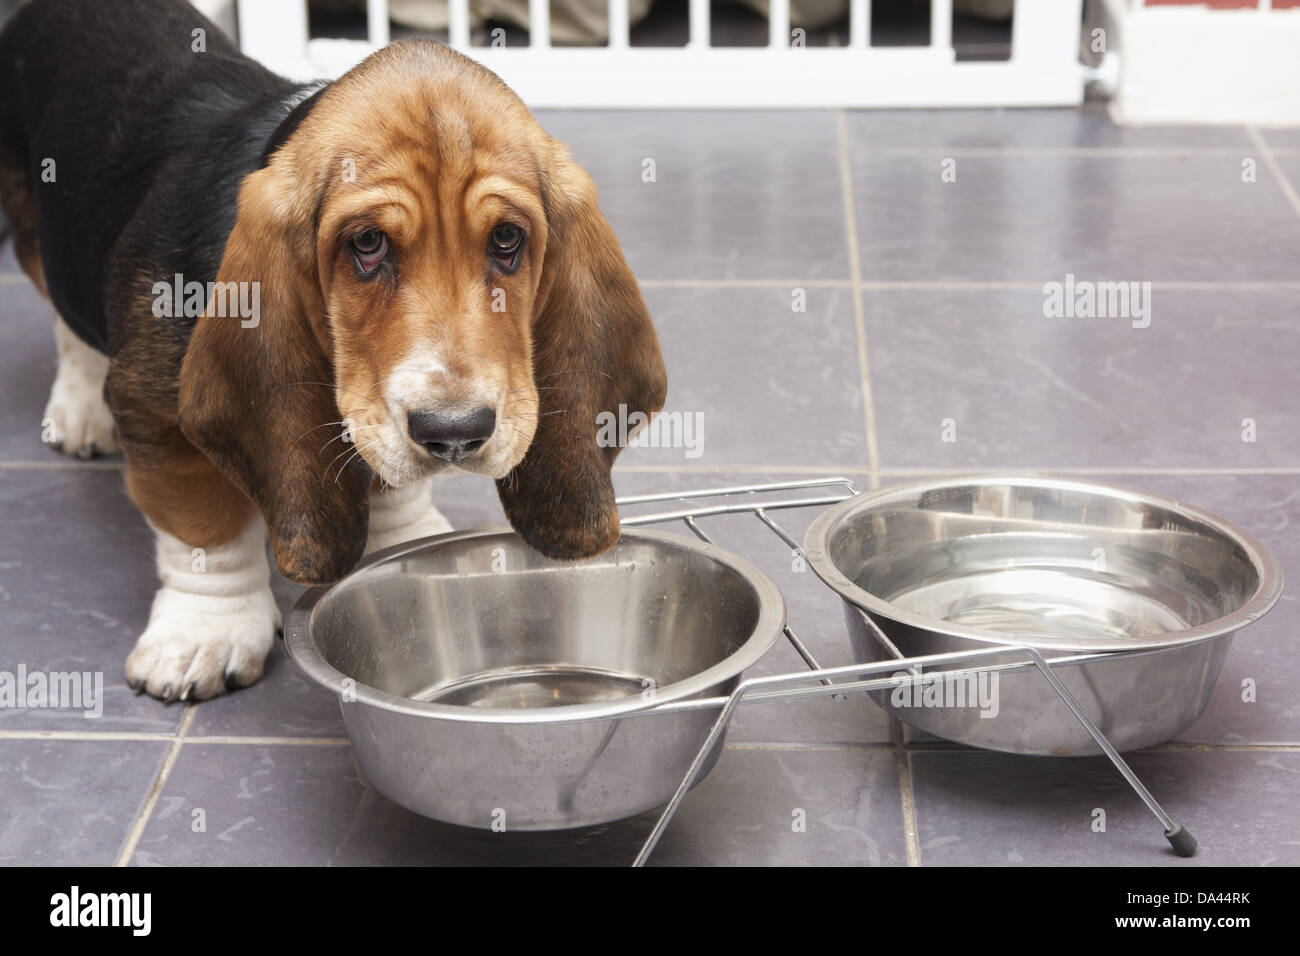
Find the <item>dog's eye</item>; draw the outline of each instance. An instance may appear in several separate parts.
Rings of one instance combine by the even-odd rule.
[[[501,223],[494,227],[489,238],[489,254],[504,266],[513,268],[524,241],[524,231],[519,227],[510,223]]]
[[[381,230],[369,229],[358,234],[352,238],[351,243],[355,259],[361,271],[368,276],[375,274],[387,255],[389,247],[388,238]]]

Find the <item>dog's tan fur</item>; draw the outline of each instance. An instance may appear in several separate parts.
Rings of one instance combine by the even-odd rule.
[[[460,385],[488,383],[505,394],[504,414],[488,447],[467,466],[502,480],[502,500],[520,532],[556,556],[581,557],[608,549],[619,536],[607,471],[617,450],[595,446],[596,413],[620,405],[655,412],[664,402],[664,375],[656,338],[633,277],[598,207],[590,180],[497,77],[440,47],[416,43],[382,51],[334,85],[267,167],[247,177],[217,281],[261,283],[262,327],[251,332],[232,319],[209,316],[199,321],[184,360],[179,393],[179,429],[263,510],[282,572],[300,583],[335,579],[359,557],[364,528],[363,479],[338,466],[339,444],[321,444],[346,420],[361,454],[381,481],[400,485],[443,467],[413,446],[380,397],[396,361],[424,342],[447,358],[441,394],[454,403]],[[390,239],[397,281],[360,281],[347,253],[346,238],[365,228],[380,228]],[[484,252],[491,229],[503,220],[519,224],[528,236],[520,266],[512,276],[486,270]],[[186,532],[194,524],[168,515],[173,492],[159,481],[163,494],[136,497],[143,511]],[[275,473],[264,473],[258,462],[276,463]]]

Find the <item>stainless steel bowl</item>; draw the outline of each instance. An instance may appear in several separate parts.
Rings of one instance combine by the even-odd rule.
[[[994,646],[1031,646],[1060,661],[1054,668],[1085,710],[1121,751],[1168,741],[1196,721],[1204,709],[1236,630],[1266,614],[1282,594],[1282,573],[1275,559],[1255,538],[1212,514],[1176,501],[1096,484],[1034,477],[971,477],[909,484],[855,496],[821,514],[807,533],[805,548],[810,567],[843,598],[852,644],[860,662],[887,660],[892,656],[863,620],[865,613],[906,657]],[[898,687],[872,695],[902,721],[941,738],[996,750],[1030,754],[1087,755],[1101,752],[1034,666],[1009,657],[990,671],[998,676],[983,687],[991,704],[970,706],[980,688],[967,678]]]
[[[661,806],[669,800],[710,730],[715,710],[630,716],[660,704],[728,693],[780,635],[785,622],[785,604],[777,588],[752,565],[714,546],[657,532],[627,531],[612,552],[584,562],[560,563],[545,559],[508,530],[442,534],[377,553],[335,586],[311,590],[297,603],[284,629],[289,654],[310,677],[338,694],[357,767],[378,791],[412,811],[453,824],[513,830],[563,829],[612,821]],[[720,738],[704,773],[720,753]]]

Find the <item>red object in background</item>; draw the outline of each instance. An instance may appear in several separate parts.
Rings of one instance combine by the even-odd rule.
[[[1257,9],[1259,5],[1258,0],[1145,0],[1145,6],[1151,7],[1158,6],[1207,6],[1213,9]],[[1300,0],[1273,0],[1271,8],[1275,10],[1288,9],[1300,9]]]
[[[1178,5],[1183,6],[1206,6],[1216,9],[1240,9],[1245,8],[1254,9],[1258,7],[1258,0],[1146,0],[1145,5],[1149,7]],[[1300,3],[1300,0],[1282,0],[1283,5],[1290,3]],[[1274,7],[1279,6],[1278,0],[1274,0]]]

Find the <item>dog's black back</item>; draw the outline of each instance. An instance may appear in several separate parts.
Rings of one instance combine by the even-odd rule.
[[[174,273],[205,284],[214,278],[235,217],[237,188],[244,175],[257,168],[298,87],[247,58],[186,0],[34,0],[16,13],[0,36],[0,157],[8,187],[25,174],[31,198],[28,208],[6,188],[5,204],[19,244],[24,220],[35,219],[45,280],[52,301],[69,326],[90,344],[113,353],[127,332],[114,314],[118,306],[135,311],[157,281],[171,282]],[[168,322],[167,335],[184,347],[193,319]],[[203,52],[197,51],[194,30],[203,30]],[[47,181],[48,160],[53,160],[53,181]]]

